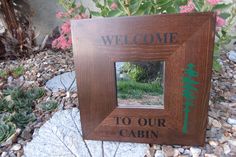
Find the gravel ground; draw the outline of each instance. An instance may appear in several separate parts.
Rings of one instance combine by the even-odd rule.
[[[185,157],[191,156],[198,157],[196,156],[215,157],[230,157],[236,156],[236,63],[230,60],[229,59],[226,53],[221,56],[221,58],[223,67],[222,72],[213,74],[211,96],[209,104],[209,112],[206,143],[205,147],[174,146],[162,145],[152,145],[147,153],[148,157],[174,156]],[[45,87],[45,83],[50,79],[55,76],[69,71],[73,71],[74,67],[72,53],[56,52],[48,51],[40,52],[40,53],[27,59],[12,61],[0,62],[0,69],[4,70],[8,70],[15,67],[23,66],[25,70],[24,75],[15,79],[10,76],[5,80],[0,80],[0,90],[6,86],[12,86],[21,85],[25,87]],[[43,113],[36,110],[35,112],[38,120],[35,123],[31,124],[23,130],[17,130],[15,137],[16,139],[11,142],[0,147],[0,151],[1,157],[20,157],[23,153],[23,146],[32,139],[32,133],[36,130],[50,118],[54,112],[47,112]],[[76,107],[78,105],[77,94],[73,92],[62,91],[54,92],[47,90],[46,95],[38,101],[39,103],[48,100],[55,100],[60,104],[58,110]]]

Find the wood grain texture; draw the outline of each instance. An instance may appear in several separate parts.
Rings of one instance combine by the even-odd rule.
[[[180,14],[160,15],[98,19],[92,19],[72,21],[72,27],[73,47],[78,87],[79,102],[80,106],[83,134],[85,139],[103,140],[126,141],[145,143],[172,144],[191,145],[204,145],[207,120],[208,105],[212,65],[215,24],[215,13],[191,13],[189,14]],[[121,108],[117,107],[116,89],[115,62],[122,61],[152,61],[165,61],[164,109],[139,109]],[[187,134],[182,133],[184,113],[184,99],[182,94],[183,88],[182,78],[184,74],[184,70],[189,63],[195,64],[199,75],[196,79],[199,83],[194,104],[189,115],[189,126]],[[169,36],[168,41],[164,42],[164,37],[162,41],[157,38],[156,34],[164,34],[169,32],[176,33]],[[155,120],[160,123],[160,126],[145,125],[141,126],[138,122],[144,122],[145,120],[150,121]],[[105,44],[104,37],[110,36],[112,40],[111,44]],[[125,117],[124,123],[128,123],[128,118],[132,122],[127,125],[120,122]],[[166,126],[161,126],[161,123],[164,118]],[[142,35],[146,37],[142,41]],[[152,34],[156,37],[152,39]],[[121,119],[117,122],[117,117]]]

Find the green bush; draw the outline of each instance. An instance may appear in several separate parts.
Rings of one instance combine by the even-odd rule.
[[[19,67],[12,69],[11,72],[14,78],[15,77],[16,78],[24,74],[24,67],[23,66],[19,66]]]
[[[130,78],[135,81],[140,82],[144,82],[148,76],[144,69],[140,66],[133,64],[129,62],[126,62],[123,67],[122,70],[125,74],[126,72]]]
[[[50,101],[46,102],[41,105],[41,109],[44,111],[51,111],[55,110],[58,106],[58,103],[55,101]]]
[[[16,88],[10,89],[10,88],[3,91],[3,97],[0,101],[0,119],[1,123],[0,128],[0,143],[4,142],[10,135],[14,133],[16,127],[20,128],[24,128],[28,124],[36,120],[36,118],[33,112],[34,106],[34,102],[35,100],[40,98],[41,97],[45,94],[45,90],[44,90],[40,88],[34,88],[27,90],[25,90],[21,88]]]
[[[4,143],[9,137],[15,133],[15,129],[16,129],[15,125],[11,123],[6,123],[8,124],[0,124],[0,145],[3,141]]]
[[[3,70],[0,70],[0,78],[6,79],[7,77],[7,72]]]
[[[36,118],[34,114],[32,113],[26,114],[28,113],[25,112],[21,113],[15,113],[9,117],[10,122],[14,123],[18,128],[24,128],[27,124],[36,120]]]
[[[117,86],[118,98],[126,99],[130,98],[134,98],[136,99],[140,98],[141,99],[143,95],[159,95],[163,94],[163,90],[161,84],[157,82],[147,83],[141,83],[130,80],[131,81],[119,81],[117,82]]]

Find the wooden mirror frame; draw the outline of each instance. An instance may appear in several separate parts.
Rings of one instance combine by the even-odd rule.
[[[83,134],[84,139],[95,140],[105,140],[163,144],[198,145],[203,145],[205,141],[205,133],[207,122],[209,94],[211,81],[213,51],[215,30],[215,14],[208,11],[207,13],[172,14],[135,17],[128,17],[97,19],[76,20],[72,21],[72,30],[74,59],[75,63],[79,98],[79,106],[81,113],[81,118]],[[119,108],[117,105],[115,67],[114,63],[120,61],[165,61],[164,109],[141,109]],[[190,107],[190,111],[188,117],[188,131],[183,134],[184,112],[183,81],[184,72],[188,64],[193,64],[199,76],[195,79],[199,84],[196,85],[197,91],[195,94],[194,105]]]

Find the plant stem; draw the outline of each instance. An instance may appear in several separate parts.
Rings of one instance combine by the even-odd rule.
[[[132,16],[131,15],[129,8],[129,0],[125,0],[123,4],[120,0],[119,2],[122,7],[127,14],[128,16]]]

